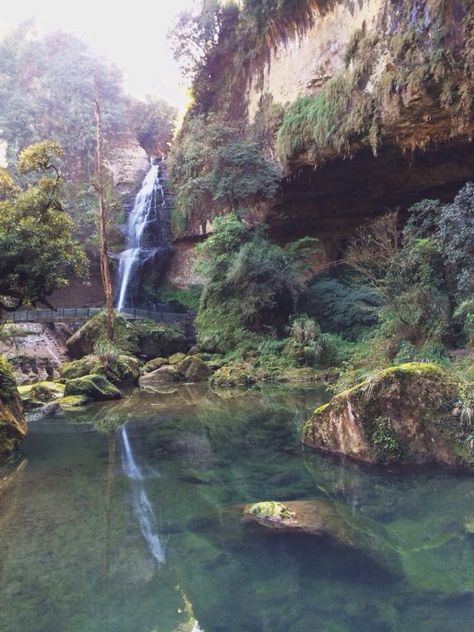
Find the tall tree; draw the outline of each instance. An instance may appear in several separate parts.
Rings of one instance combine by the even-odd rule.
[[[110,341],[113,341],[114,327],[113,295],[108,256],[108,250],[106,234],[106,213],[104,199],[103,165],[102,160],[102,125],[100,100],[97,95],[95,102],[96,130],[96,181],[95,186],[97,194],[98,206],[99,247],[99,249],[101,275],[105,298],[107,317],[107,336]]]
[[[13,311],[24,305],[42,303],[51,308],[48,297],[56,289],[67,286],[74,276],[85,276],[87,269],[87,261],[84,253],[73,237],[74,223],[63,210],[60,197],[62,180],[58,165],[63,150],[55,141],[42,141],[24,149],[20,154],[17,164],[17,172],[29,178],[29,185],[22,189],[6,170],[0,168],[0,311]]]

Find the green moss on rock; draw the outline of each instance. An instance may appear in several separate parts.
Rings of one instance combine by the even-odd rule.
[[[79,395],[70,395],[72,396],[63,397],[57,402],[61,410],[65,412],[71,412],[79,410],[86,405],[90,401],[87,397]]]
[[[142,374],[145,374],[150,373],[164,366],[168,365],[168,360],[164,358],[160,357],[151,360],[145,364],[142,368]]]
[[[183,353],[180,352],[173,354],[168,358],[168,364],[173,366],[178,364],[183,361],[186,357],[187,356]]]
[[[206,381],[211,374],[211,370],[202,360],[195,356],[187,356],[176,365],[177,370],[181,373],[188,382],[199,382]]]
[[[303,440],[309,446],[335,453],[340,453],[370,463],[416,462],[437,462],[454,465],[459,464],[474,465],[474,455],[469,446],[470,426],[462,419],[457,406],[459,384],[438,365],[427,363],[408,363],[384,369],[370,379],[337,395],[326,405],[318,408],[305,426]]]
[[[138,383],[140,375],[140,363],[137,358],[125,355],[111,356],[89,355],[81,359],[65,364],[60,367],[60,375],[62,379],[67,380],[75,379],[89,375],[102,375],[115,385],[122,388],[130,387]]]
[[[58,382],[41,382],[36,384],[26,385],[21,385],[18,389],[25,410],[29,411],[40,408],[46,404],[59,399],[64,395],[64,385]]]
[[[17,449],[27,432],[27,426],[20,397],[17,388],[16,382],[9,363],[0,355],[0,455],[8,454]]]
[[[218,370],[214,374],[211,379],[212,386],[225,387],[252,386],[257,380],[254,369],[250,364],[244,363],[233,363],[224,366]]]
[[[103,375],[89,375],[69,380],[66,383],[64,394],[65,398],[72,396],[81,396],[90,401],[103,401],[121,399],[121,394],[117,387],[110,382]]]

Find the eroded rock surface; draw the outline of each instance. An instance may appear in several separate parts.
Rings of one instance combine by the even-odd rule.
[[[303,441],[308,446],[333,453],[341,454],[369,463],[441,463],[451,465],[474,465],[474,456],[467,440],[470,429],[459,408],[458,385],[438,366],[426,363],[410,363],[382,370],[371,379],[337,395],[327,404],[315,410],[305,427]]]

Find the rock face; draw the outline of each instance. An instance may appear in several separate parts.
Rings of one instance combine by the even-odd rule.
[[[199,382],[207,380],[211,374],[210,368],[200,359],[194,356],[188,356],[178,363],[176,368],[185,378],[189,382]]]
[[[419,363],[411,363],[383,370],[373,378],[334,397],[331,402],[317,409],[305,426],[303,440],[306,445],[320,450],[343,455],[368,463],[440,463],[450,465],[474,465],[474,455],[466,441],[470,432],[469,425],[458,409],[457,386],[443,370],[436,365]]]
[[[18,392],[15,379],[11,369],[6,360],[0,356],[0,455],[8,454],[17,449],[27,432],[27,427],[21,402]]]
[[[66,349],[65,336],[59,323],[53,327],[41,324],[28,323],[24,324],[6,325],[4,332],[6,334],[0,344],[0,352],[7,358],[11,365],[18,384],[31,384],[48,380],[55,379],[58,375],[58,369],[60,365],[66,358]]]

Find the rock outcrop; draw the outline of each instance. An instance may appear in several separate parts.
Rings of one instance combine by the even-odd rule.
[[[17,388],[16,382],[10,366],[6,360],[0,356],[0,455],[9,454],[19,447],[27,432],[27,426],[20,397]]]
[[[306,445],[324,451],[347,456],[366,463],[438,463],[450,465],[474,465],[474,456],[469,443],[470,426],[459,408],[458,386],[439,366],[425,363],[410,363],[383,370],[367,381],[337,395],[327,404],[317,409],[305,426],[303,440]]]
[[[9,324],[5,326],[5,335],[0,343],[0,353],[6,357],[12,367],[17,384],[31,384],[57,378],[60,364],[66,360],[66,337],[59,322],[52,326],[44,324],[26,323],[24,324]]]

